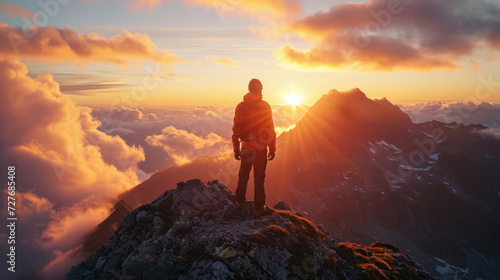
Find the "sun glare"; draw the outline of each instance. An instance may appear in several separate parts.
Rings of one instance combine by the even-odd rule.
[[[302,98],[298,96],[294,93],[292,93],[286,96],[286,103],[289,105],[296,106],[301,104],[301,100]]]

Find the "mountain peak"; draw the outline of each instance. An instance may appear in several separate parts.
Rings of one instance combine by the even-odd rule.
[[[308,110],[302,119],[297,123],[296,128],[285,136],[289,139],[296,138],[303,142],[308,141],[312,142],[307,145],[325,146],[329,146],[333,145],[351,150],[348,147],[354,148],[355,146],[348,144],[354,140],[359,141],[378,141],[385,138],[390,138],[389,140],[399,141],[400,135],[405,135],[411,130],[414,125],[409,116],[387,100],[388,99],[373,100],[368,97],[358,88],[343,92],[332,90],[324,95],[312,106]]]
[[[354,88],[343,92],[338,92],[344,95],[353,97],[358,98],[367,98],[365,93],[363,92],[358,88]]]
[[[407,114],[401,111],[398,107],[394,105],[385,98],[372,100],[365,95],[358,87],[347,91],[341,92],[334,89],[324,95],[308,110],[326,116],[334,116],[336,120],[350,119],[354,121],[369,123],[378,125],[391,124],[397,122],[407,124],[412,124],[411,120]]]
[[[205,185],[200,179],[177,183],[177,188],[165,192],[152,202],[138,207],[127,216],[108,244],[99,248],[82,263],[72,268],[66,279],[102,279],[106,278],[151,279],[288,279],[296,277],[300,279],[383,279],[390,278],[433,279],[430,275],[393,245],[379,242],[366,246],[350,243],[338,243],[319,226],[301,214],[293,212],[284,202],[280,202],[259,218],[252,217],[253,203],[247,202],[244,209],[239,211],[234,207],[235,196],[231,190],[216,180]]]
[[[324,97],[326,100],[334,100],[338,102],[341,100],[355,101],[359,101],[368,100],[368,99],[365,93],[363,92],[358,88],[354,88],[349,90],[341,92],[335,89],[330,90],[327,94],[323,95],[324,96],[316,103],[325,102],[320,100]]]

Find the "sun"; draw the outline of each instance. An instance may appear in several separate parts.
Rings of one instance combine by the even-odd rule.
[[[291,93],[285,97],[286,99],[286,103],[293,106],[300,105],[301,103],[302,98],[298,96],[294,93]]]

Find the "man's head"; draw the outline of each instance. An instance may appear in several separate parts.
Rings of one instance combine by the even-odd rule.
[[[249,92],[257,94],[262,95],[262,91],[263,87],[261,82],[257,79],[252,79],[249,83],[248,88]]]

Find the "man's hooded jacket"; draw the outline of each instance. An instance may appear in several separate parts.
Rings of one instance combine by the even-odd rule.
[[[270,106],[267,102],[262,100],[262,95],[249,92],[244,96],[243,101],[236,107],[234,120],[232,140],[234,149],[239,151],[240,147],[240,139],[242,144],[241,150],[250,149],[264,150],[268,145],[270,154],[276,152],[276,136],[272,116],[272,111]]]

